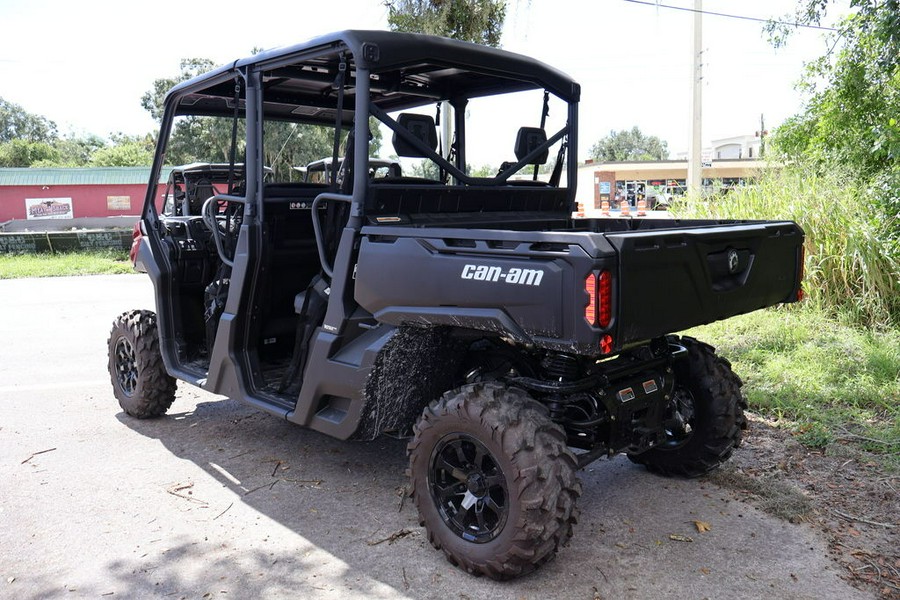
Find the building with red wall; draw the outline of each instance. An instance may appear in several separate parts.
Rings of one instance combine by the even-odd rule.
[[[140,215],[150,176],[150,169],[145,167],[104,167],[100,168],[0,168],[0,224],[10,220],[126,216]],[[161,199],[168,174],[166,170],[157,186],[156,197]]]

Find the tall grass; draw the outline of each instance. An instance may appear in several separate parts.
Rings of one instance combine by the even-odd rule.
[[[0,280],[5,279],[33,277],[45,277],[102,274],[134,273],[127,251],[106,249],[100,250],[60,253],[18,254],[0,254]]]
[[[672,207],[675,215],[682,218],[764,219],[789,219],[801,224],[806,234],[805,249],[806,253],[804,289],[809,302],[830,313],[849,317],[852,322],[866,326],[896,326],[900,325],[900,227],[896,216],[887,216],[867,203],[865,194],[851,183],[851,179],[837,173],[821,176],[796,165],[779,169],[771,169],[761,175],[757,185],[736,189],[724,196],[683,200]]]
[[[836,322],[813,308],[801,310],[773,309],[751,313],[693,329],[687,333],[712,344],[720,354],[728,358],[745,384],[743,389],[752,410],[766,416],[798,434],[800,441],[811,446],[826,446],[836,439],[847,439],[860,442],[864,448],[891,455],[900,468],[900,329],[873,331]]]

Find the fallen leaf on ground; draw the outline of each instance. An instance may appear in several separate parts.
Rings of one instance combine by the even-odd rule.
[[[711,530],[711,525],[707,522],[697,520],[693,521],[693,522],[698,532],[703,533]]]
[[[685,542],[692,542],[694,541],[691,537],[678,534],[669,534],[669,539],[674,541]]]

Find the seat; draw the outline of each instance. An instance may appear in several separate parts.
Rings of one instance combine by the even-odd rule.
[[[403,113],[398,116],[397,124],[432,150],[436,150],[438,144],[437,135],[434,119],[430,116],[412,113]],[[395,132],[392,138],[392,144],[398,156],[414,158],[424,158],[428,156],[407,139]]]
[[[543,129],[534,127],[521,127],[518,132],[515,144],[515,153],[517,160],[523,160],[528,154],[547,142],[546,132]],[[538,165],[542,165],[547,162],[549,155],[549,148],[545,148],[543,152],[534,157],[528,164]]]
[[[327,304],[330,291],[330,287],[325,279],[320,275],[315,275],[311,281],[307,289],[297,294],[294,299],[294,309],[297,314],[303,316],[314,316],[322,307]]]
[[[217,194],[217,192],[213,185],[207,180],[199,180],[189,189],[187,201],[189,206],[190,215],[200,215],[203,205],[207,199]]]
[[[306,303],[306,299],[308,290],[304,290],[296,295],[294,299],[294,309],[295,313],[299,315],[304,312],[304,308],[303,308]]]

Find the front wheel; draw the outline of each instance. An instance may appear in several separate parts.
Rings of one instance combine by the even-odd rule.
[[[681,341],[688,352],[688,357],[675,366],[675,388],[670,401],[666,423],[667,441],[655,448],[638,454],[628,454],[629,459],[658,474],[697,477],[714,469],[729,458],[742,439],[742,431],[747,425],[743,410],[747,406],[740,392],[742,382],[732,370],[729,362],[716,354],[713,347],[686,336]]]
[[[114,393],[121,407],[128,414],[139,419],[163,416],[175,399],[176,380],[167,374],[160,352],[156,316],[154,312],[143,310],[132,310],[124,313],[115,319],[108,341],[108,366]]]
[[[577,519],[576,501],[582,489],[575,475],[577,465],[575,457],[567,447],[565,432],[550,420],[543,408],[523,391],[493,383],[478,383],[449,392],[426,408],[414,431],[415,435],[409,446],[410,472],[414,500],[431,544],[442,551],[450,562],[472,574],[485,575],[494,579],[509,579],[529,572],[551,559],[572,534],[572,527]]]

